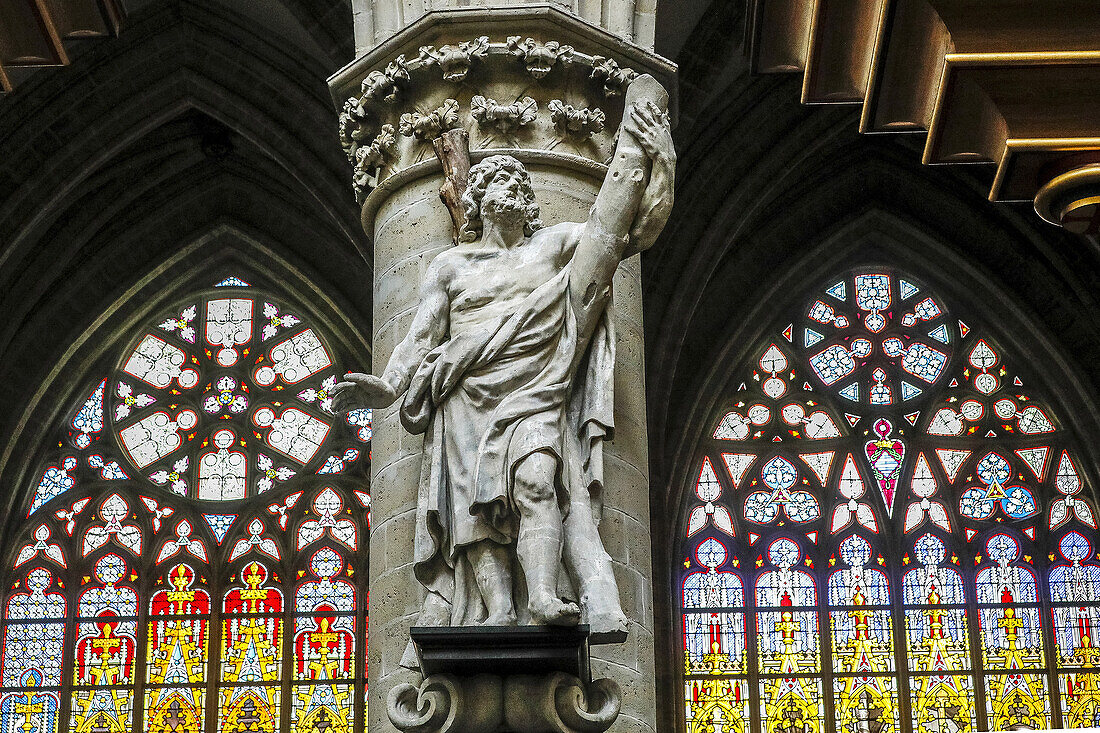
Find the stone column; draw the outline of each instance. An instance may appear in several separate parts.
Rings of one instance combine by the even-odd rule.
[[[362,208],[362,225],[374,242],[374,373],[379,374],[408,328],[418,301],[418,284],[433,256],[452,246],[452,223],[438,193],[444,178],[431,141],[443,131],[459,127],[468,130],[472,162],[503,151],[520,159],[531,172],[544,224],[585,220],[602,181],[623,111],[623,92],[635,74],[649,73],[669,87],[675,69],[666,61],[616,35],[560,9],[557,2],[528,7],[453,8],[454,2],[433,3],[447,8],[426,13],[406,27],[398,15],[386,29],[397,32],[331,78],[330,88],[341,109],[340,139],[354,167],[354,183]],[[654,731],[655,695],[647,440],[645,417],[641,286],[638,256],[621,264],[613,288],[618,345],[615,385],[615,435],[605,454],[605,497],[600,533],[615,566],[623,607],[632,622],[627,643],[592,647],[592,676],[613,678],[623,690],[622,711],[612,731]],[[387,693],[395,684],[420,681],[399,664],[423,596],[412,572],[413,529],[423,441],[401,428],[396,406],[375,412],[372,475],[372,532],[370,540],[369,729],[374,733],[394,730],[385,710]],[[375,0],[372,17],[388,17],[409,2]],[[630,13],[652,12],[653,2],[602,2],[603,6],[629,6]],[[601,6],[600,0],[581,1],[581,6]]]

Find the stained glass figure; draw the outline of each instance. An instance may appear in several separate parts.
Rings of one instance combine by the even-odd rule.
[[[138,602],[135,590],[124,582],[129,572],[127,562],[117,554],[106,554],[95,563],[93,585],[80,593],[77,605],[77,636],[75,644],[71,722],[72,729],[78,731],[129,731],[133,710],[133,691],[128,686],[134,682],[136,643],[136,619]]]
[[[874,710],[879,711],[870,718],[897,729],[897,681],[889,675],[896,668],[893,650],[889,582],[882,570],[866,567],[871,558],[871,546],[863,537],[853,534],[844,539],[839,546],[840,560],[849,567],[833,572],[828,579],[833,665],[838,676],[834,683],[834,703],[838,726],[843,730],[850,730]]]
[[[0,732],[5,733],[56,733],[58,729],[59,696],[57,692],[37,689],[43,685],[43,674],[35,670],[28,670],[18,681],[23,690],[4,693],[0,698]]]
[[[769,731],[782,729],[784,725],[807,724],[818,730],[822,713],[820,681],[806,675],[820,672],[819,635],[816,610],[805,609],[816,605],[816,584],[810,574],[795,567],[802,557],[802,551],[795,540],[783,537],[772,541],[767,550],[767,560],[775,568],[761,573],[756,584],[756,603],[762,609],[757,615],[757,632],[761,672],[769,676],[760,682],[762,713],[767,721],[766,726]]]
[[[268,568],[255,560],[244,565],[239,574],[240,582],[226,594],[224,602],[225,618],[222,623],[220,717],[222,728],[274,732],[279,718],[279,687],[276,683],[281,679],[283,599]]]
[[[355,639],[355,590],[351,583],[339,577],[345,566],[344,558],[332,548],[323,547],[312,555],[309,566],[315,579],[302,582],[297,591],[295,605],[297,615],[294,640],[295,679],[316,681],[349,679],[353,674]]]
[[[44,567],[35,567],[26,574],[22,590],[10,594],[5,609],[5,624],[1,679],[4,687],[39,686],[57,686],[61,684],[62,651],[64,643],[66,604],[64,596],[57,591],[52,573]]]

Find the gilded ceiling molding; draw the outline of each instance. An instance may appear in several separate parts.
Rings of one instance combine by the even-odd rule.
[[[927,164],[986,163],[996,167],[989,195],[991,201],[1034,201],[1037,212],[1048,221],[1076,233],[1100,233],[1099,189],[1095,175],[1068,175],[1100,161],[1100,5],[1087,0],[1029,3],[1000,0],[978,4],[933,0],[751,0],[748,55],[756,72],[803,72],[802,101],[807,104],[862,104],[861,132],[927,132],[922,162]]]
[[[54,2],[20,2],[4,3],[7,8],[0,26],[0,92],[11,92],[19,81],[34,69],[52,66],[67,66],[70,62],[70,55],[66,47],[67,42],[84,39],[117,36],[126,15],[125,9],[118,0],[58,0]]]

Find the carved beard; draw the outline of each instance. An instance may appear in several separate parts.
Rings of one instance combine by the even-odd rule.
[[[510,228],[523,224],[526,216],[526,203],[520,196],[503,194],[504,195],[493,195],[484,197],[481,204],[481,210],[482,218],[495,224]]]

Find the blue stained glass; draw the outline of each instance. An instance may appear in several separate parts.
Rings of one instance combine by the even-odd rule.
[[[992,567],[980,570],[976,578],[977,601],[982,604],[1019,603],[1031,603],[1038,602],[1035,577],[1031,571],[1025,568],[1015,567],[1000,568]],[[1006,599],[1005,591],[1011,594],[1011,600]]]
[[[919,605],[932,604],[955,604],[964,602],[964,596],[961,576],[955,569],[938,567],[946,558],[946,547],[938,537],[929,533],[919,538],[914,546],[914,554],[921,567],[915,568],[906,572],[902,580],[903,601],[907,604]]]
[[[1057,602],[1094,603],[1100,596],[1100,567],[1084,561],[1091,557],[1091,545],[1085,537],[1077,532],[1068,532],[1059,543],[1059,549],[1063,557],[1070,564],[1059,564],[1052,568],[1049,575],[1050,580],[1051,600]]]
[[[903,380],[901,384],[902,399],[907,401],[916,397],[922,393],[922,390]]]
[[[372,410],[368,408],[353,410],[348,412],[345,419],[348,424],[358,428],[357,435],[358,439],[363,442],[367,442],[371,440],[372,436]]]
[[[833,345],[811,358],[809,363],[817,375],[826,385],[831,385],[853,372],[857,366],[848,351],[839,345]]]
[[[944,344],[949,344],[949,333],[946,324],[942,324],[935,329],[929,332],[928,336]]]
[[[683,617],[685,650],[691,673],[702,673],[717,674],[743,672],[745,667],[745,635],[744,614],[731,612],[711,612],[707,613],[685,613]],[[706,658],[711,654],[724,655],[718,658]]]
[[[925,298],[916,305],[914,309],[915,314],[922,320],[931,320],[940,315],[941,311],[938,305],[930,298]]]
[[[237,277],[233,276],[229,276],[214,285],[214,287],[249,287],[250,284]]]
[[[69,490],[75,486],[75,479],[68,473],[77,467],[77,458],[69,456],[63,459],[59,466],[47,466],[40,480],[28,516],[33,513],[43,505],[56,497]]]
[[[706,567],[715,568],[725,563],[728,553],[725,546],[713,538],[708,538],[699,545],[696,551],[696,558],[700,565]]]
[[[59,701],[57,692],[33,689],[43,684],[42,675],[36,671],[29,671],[24,677],[23,687],[30,688],[23,691],[5,694],[0,704],[0,733],[24,733],[28,730],[32,733],[53,733],[57,732]]]
[[[785,559],[779,570],[767,571],[759,577],[756,586],[757,605],[777,607],[788,605],[799,606],[816,605],[816,588],[814,580],[807,572],[790,568]]]
[[[762,470],[762,480],[770,489],[787,489],[794,485],[797,479],[797,472],[794,466],[781,456],[776,456],[765,465]]]
[[[808,348],[818,343],[825,338],[823,335],[807,327],[804,332],[804,347]]]
[[[92,393],[71,421],[71,426],[78,434],[74,439],[77,447],[82,449],[88,447],[91,442],[90,435],[101,431],[103,427],[103,398],[106,380],[104,378]]]
[[[918,568],[906,572],[903,578],[903,599],[906,604],[917,605],[924,605],[930,603],[930,593],[933,589],[938,599],[935,603],[942,604],[957,604],[965,601],[961,576],[956,570],[949,568]]]
[[[880,274],[856,275],[855,282],[857,304],[862,310],[883,310],[889,307],[891,302],[889,276]]]
[[[922,343],[917,342],[912,344],[906,352],[902,359],[902,368],[909,373],[926,382],[931,383],[935,381],[942,372],[946,362],[946,355],[941,352]]]
[[[825,291],[827,294],[841,301],[846,301],[846,284],[843,280],[836,283]]]
[[[991,485],[995,484],[1002,485],[1011,477],[1011,469],[1007,461],[1002,457],[996,453],[990,452],[983,457],[976,467],[976,472],[980,480],[987,485]]]
[[[854,382],[841,390],[837,393],[844,398],[857,403],[859,399],[859,382]]]
[[[216,541],[220,544],[229,530],[237,515],[217,514],[205,514],[202,515],[215,537]]]
[[[899,279],[899,284],[900,296],[902,300],[905,300],[919,292],[919,288],[911,283],[903,279]]]
[[[691,573],[683,580],[683,608],[740,608],[744,606],[744,592],[741,580],[734,572],[710,570]]]
[[[836,571],[829,577],[828,585],[829,605],[840,606],[853,605],[857,590],[863,597],[862,605],[886,605],[890,603],[889,584],[888,578],[882,571],[871,568],[853,568]]]

